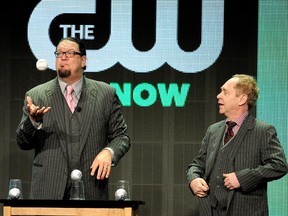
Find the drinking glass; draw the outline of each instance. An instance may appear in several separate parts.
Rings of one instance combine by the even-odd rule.
[[[8,199],[23,199],[22,188],[22,183],[21,179],[10,179],[9,182],[8,195]]]
[[[85,200],[84,188],[84,184],[82,180],[74,180],[73,182],[72,180],[71,192],[70,196],[70,200]]]
[[[117,182],[117,186],[115,194],[115,199],[118,200],[131,200],[131,193],[129,181],[125,180],[120,180]]]

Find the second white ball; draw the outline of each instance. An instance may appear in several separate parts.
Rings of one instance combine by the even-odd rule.
[[[74,180],[81,180],[82,178],[82,172],[80,171],[81,170],[75,169],[71,172],[71,179]]]

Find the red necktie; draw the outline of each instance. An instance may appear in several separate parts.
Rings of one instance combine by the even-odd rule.
[[[67,84],[66,91],[66,95],[65,97],[68,105],[72,113],[74,112],[75,106],[74,101],[72,95],[72,94],[74,90],[72,86],[68,85]]]
[[[233,127],[237,124],[236,123],[232,121],[229,121],[225,123],[229,126],[228,127],[226,134],[225,132],[224,143],[226,143],[234,136],[233,129],[232,131]]]

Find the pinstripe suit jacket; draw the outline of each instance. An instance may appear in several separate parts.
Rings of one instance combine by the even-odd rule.
[[[68,169],[67,139],[65,129],[64,104],[66,102],[58,84],[58,77],[48,82],[37,86],[27,92],[25,96],[29,95],[32,99],[34,104],[52,108],[48,114],[44,115],[42,127],[40,130],[36,130],[29,119],[26,107],[26,98],[24,103],[22,119],[16,131],[17,135],[17,143],[21,149],[26,150],[35,149],[35,155],[33,163],[32,173],[31,192],[30,197],[36,199],[62,199],[63,197],[67,180],[70,176]],[[79,169],[82,171],[85,188],[85,193],[86,199],[95,199],[97,200],[108,199],[108,180],[98,181],[95,176],[90,177],[90,167],[96,155],[105,147],[111,147],[114,151],[114,164],[116,165],[119,161],[128,151],[131,145],[129,137],[126,133],[127,129],[121,110],[121,105],[114,88],[107,84],[102,82],[89,79],[84,77],[82,91],[79,101],[82,105],[81,114],[80,145],[80,165]]]
[[[268,215],[267,188],[267,182],[278,179],[282,177],[288,172],[288,168],[284,151],[277,137],[276,131],[274,127],[249,115],[248,115],[241,126],[238,132],[231,141],[229,145],[236,145],[235,150],[230,154],[229,172],[235,172],[240,184],[240,188],[229,192],[227,215],[240,216],[261,216]],[[205,179],[209,183],[209,178],[215,162],[220,144],[222,144],[222,139],[225,129],[225,122],[221,121],[212,125],[208,128],[200,149],[199,154],[188,167],[187,172],[187,179],[189,183],[194,179],[200,177]],[[199,198],[200,204],[200,215],[207,216],[212,215],[209,195],[204,198]]]

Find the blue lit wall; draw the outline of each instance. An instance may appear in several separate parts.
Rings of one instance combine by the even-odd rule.
[[[288,0],[260,0],[259,3],[258,52],[258,67],[257,76],[260,87],[260,96],[257,108],[257,117],[273,124],[277,129],[279,138],[284,147],[287,157],[288,151],[288,145],[287,140],[288,129],[287,125],[288,117],[288,58],[287,54],[288,50]],[[288,212],[288,176],[269,184],[268,190],[270,214],[272,216],[287,216]]]

